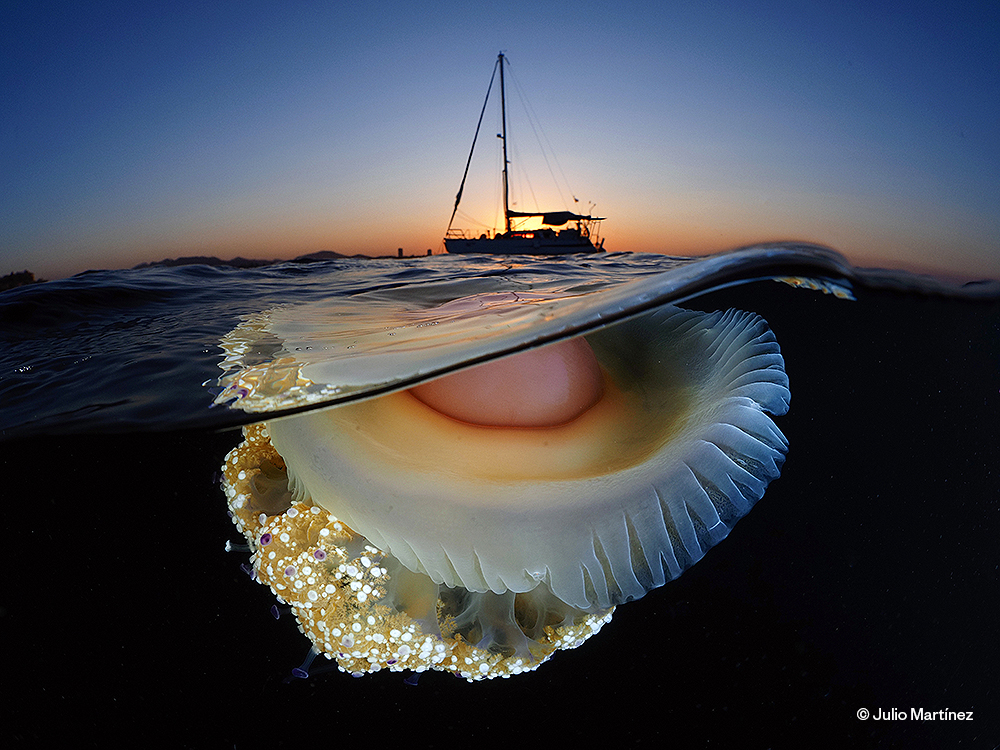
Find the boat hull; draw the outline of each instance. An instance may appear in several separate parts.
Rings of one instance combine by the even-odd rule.
[[[588,238],[578,237],[563,239],[559,237],[545,238],[507,237],[500,236],[491,238],[449,238],[444,240],[446,252],[453,254],[503,254],[548,255],[602,252],[602,247],[596,247]]]

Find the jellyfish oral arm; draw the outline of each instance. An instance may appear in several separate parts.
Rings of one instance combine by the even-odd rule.
[[[603,377],[596,356],[585,338],[578,337],[516,354],[464,370],[415,387],[410,392],[427,406],[453,419],[471,424],[496,427],[544,428],[558,426],[574,420],[597,402],[603,394]]]

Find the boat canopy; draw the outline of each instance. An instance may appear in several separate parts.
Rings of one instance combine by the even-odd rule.
[[[594,217],[587,215],[580,215],[567,211],[562,211],[538,213],[509,211],[507,215],[510,217],[532,217],[541,216],[543,225],[554,226],[561,226],[570,221],[576,220],[581,221],[597,221],[604,220],[600,217]]]

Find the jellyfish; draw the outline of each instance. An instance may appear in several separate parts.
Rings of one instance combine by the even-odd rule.
[[[666,305],[503,356],[456,363],[447,373],[336,406],[268,420],[244,428],[244,442],[228,455],[223,466],[224,488],[233,520],[250,544],[256,577],[292,608],[315,649],[355,676],[382,670],[444,670],[469,680],[509,676],[535,669],[560,650],[576,648],[607,624],[615,608],[669,582],[704,556],[762,496],[784,461],[788,443],[769,415],[786,414],[791,396],[778,343],[762,317],[734,310],[705,313]]]

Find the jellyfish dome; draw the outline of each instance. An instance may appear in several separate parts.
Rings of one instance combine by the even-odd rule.
[[[363,333],[344,333],[336,366],[326,353],[292,357],[293,367],[280,354],[295,351],[288,322],[254,320],[229,344],[237,355],[255,348],[245,331],[277,337],[285,346],[263,368],[243,367],[230,383],[264,405],[285,407],[290,386],[309,394],[350,394],[340,405],[277,418],[245,428],[245,441],[226,458],[224,485],[234,521],[250,542],[256,576],[291,606],[315,648],[349,672],[443,669],[473,681],[534,670],[557,650],[577,647],[609,621],[614,608],[674,579],[723,539],[779,474],[788,443],[770,417],[788,411],[790,394],[778,343],[759,315],[732,310],[705,314],[664,304],[637,314],[616,295],[501,300],[476,294],[432,308],[392,329],[401,337],[381,348]],[[359,373],[379,371],[379,387],[361,383]],[[414,333],[432,319],[446,329]]]

